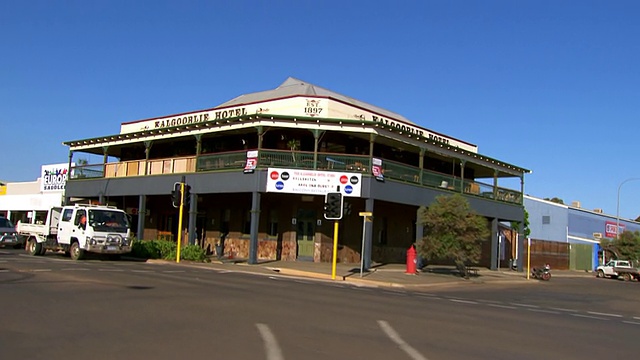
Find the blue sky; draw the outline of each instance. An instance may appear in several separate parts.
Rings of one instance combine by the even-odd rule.
[[[609,214],[616,214],[618,185],[628,178],[640,177],[637,144],[640,115],[640,2],[632,1],[322,1],[1,1],[0,6],[0,138],[4,155],[0,165],[0,179],[7,181],[34,181],[39,175],[41,165],[68,161],[68,150],[61,142],[118,133],[121,122],[210,108],[241,94],[273,88],[291,76],[404,115],[416,124],[478,145],[481,153],[534,171],[525,178],[525,193],[538,197],[559,197],[567,203],[578,200],[585,209],[602,208]],[[640,181],[625,182],[620,192],[620,216],[634,219],[640,215]]]

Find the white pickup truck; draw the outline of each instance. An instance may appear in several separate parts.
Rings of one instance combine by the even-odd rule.
[[[605,265],[601,265],[597,267],[596,272],[596,276],[602,278],[607,277],[614,278],[618,278],[619,275],[617,269],[635,269],[631,261],[625,260],[609,260]]]
[[[111,206],[80,204],[50,208],[45,224],[38,224],[18,223],[17,232],[26,239],[26,251],[32,255],[44,255],[47,250],[56,251],[63,251],[75,260],[82,259],[86,252],[117,255],[125,254],[131,252],[131,232],[128,217],[124,211]]]

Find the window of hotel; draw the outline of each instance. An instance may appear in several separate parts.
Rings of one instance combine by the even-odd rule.
[[[550,224],[550,216],[547,215],[543,215],[542,218],[542,224]]]

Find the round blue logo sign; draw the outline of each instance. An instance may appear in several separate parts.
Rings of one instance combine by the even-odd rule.
[[[351,194],[353,191],[353,187],[350,185],[346,185],[344,189],[345,193],[347,194]]]
[[[276,189],[278,190],[282,190],[284,187],[284,183],[281,181],[277,181],[275,185]]]

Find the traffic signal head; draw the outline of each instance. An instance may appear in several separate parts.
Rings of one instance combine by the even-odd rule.
[[[190,204],[190,192],[191,186],[186,184],[184,186],[184,206],[188,207]]]
[[[180,206],[181,202],[181,183],[177,182],[178,183],[174,183],[174,186],[172,190],[172,205],[177,208]]]
[[[343,198],[342,193],[336,192],[334,193],[327,193],[326,198],[325,196],[324,215],[325,219],[330,220],[341,220],[343,213]]]
[[[343,201],[344,204],[343,209],[343,214],[349,216],[347,215],[351,215],[352,211],[351,203],[346,201]]]

